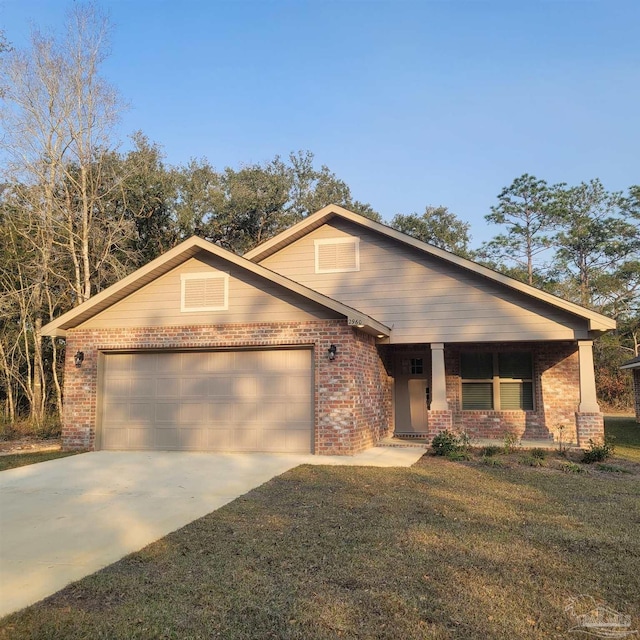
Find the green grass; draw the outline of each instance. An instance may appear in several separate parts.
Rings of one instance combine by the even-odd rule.
[[[615,416],[605,416],[605,435],[614,437],[615,455],[617,457],[636,462],[640,462],[640,425],[633,417]]]
[[[57,450],[52,451],[46,451],[22,453],[11,454],[0,456],[0,471],[6,470],[42,462],[49,460],[65,457],[79,453],[78,451],[64,452]]]
[[[69,640],[84,638],[132,639],[334,639],[339,638],[500,640],[566,638],[573,623],[563,608],[570,596],[589,595],[632,617],[634,630],[640,628],[639,520],[640,466],[626,461],[627,474],[590,470],[581,474],[561,473],[549,455],[546,467],[493,467],[477,460],[458,462],[428,455],[410,469],[302,466],[276,478],[217,511],[35,605],[0,621],[0,639]]]

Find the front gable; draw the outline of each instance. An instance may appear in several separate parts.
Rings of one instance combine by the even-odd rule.
[[[362,332],[382,338],[389,336],[389,328],[358,310],[342,303],[195,236],[183,242],[130,275],[44,326],[41,335],[65,337],[69,329],[82,329],[258,323],[293,323],[306,320],[344,319]]]
[[[210,324],[219,325],[239,323],[288,322],[340,318],[340,314],[247,271],[220,258],[202,252],[99,313],[78,327],[85,329],[201,325]]]
[[[246,255],[270,269],[374,317],[393,329],[390,343],[471,342],[589,339],[595,332],[616,326],[609,319],[491,271],[485,268],[372,222],[345,212],[318,218],[304,230],[304,223],[286,240],[287,232]],[[329,270],[318,268],[318,243],[343,243],[350,240],[357,246],[357,268]]]

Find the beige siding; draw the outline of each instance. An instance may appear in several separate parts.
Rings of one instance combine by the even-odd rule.
[[[262,261],[262,265],[333,298],[358,309],[393,329],[391,339],[393,343],[425,342],[555,340],[586,337],[586,321],[474,274],[344,220],[335,219]],[[360,268],[359,272],[315,274],[314,239],[353,235],[360,238]]]
[[[339,315],[276,285],[213,256],[192,258],[179,267],[154,281],[84,323],[80,327],[89,329],[119,327],[172,326],[264,322],[287,322],[341,317]],[[228,309],[223,311],[181,312],[181,273],[202,273],[215,270],[229,273],[229,288]]]

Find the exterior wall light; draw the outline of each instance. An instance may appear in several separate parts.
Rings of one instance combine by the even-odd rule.
[[[329,360],[333,361],[335,358],[337,353],[337,349],[336,345],[333,344],[329,347],[328,352],[328,356]]]
[[[84,360],[84,352],[80,351],[77,351],[74,357],[74,362],[76,367],[81,367],[82,364]]]

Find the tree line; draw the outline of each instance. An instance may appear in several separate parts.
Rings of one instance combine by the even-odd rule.
[[[311,151],[299,151],[261,163],[215,169],[206,158],[192,160],[184,166],[167,165],[160,146],[139,131],[132,135],[128,151],[120,151],[114,132],[124,105],[115,90],[100,73],[108,48],[111,25],[95,6],[73,5],[64,37],[33,31],[28,48],[16,50],[0,38],[2,182],[0,192],[0,423],[10,426],[23,419],[40,429],[61,414],[63,339],[42,340],[41,326],[97,293],[194,233],[239,255],[328,204],[338,204],[379,222],[382,217],[368,204],[355,200],[347,183],[322,164],[319,168]],[[601,340],[598,348],[600,387],[608,404],[628,404],[630,395],[628,380],[617,371],[617,364],[637,353],[639,333],[640,249],[640,186],[631,186],[627,193],[609,193],[597,179],[577,186],[553,185],[525,174],[502,191],[486,219],[501,231],[477,250],[470,249],[470,226],[445,207],[426,206],[424,213],[398,214],[388,223],[397,229],[449,251],[481,262],[509,275],[612,316],[620,322],[620,329]]]

